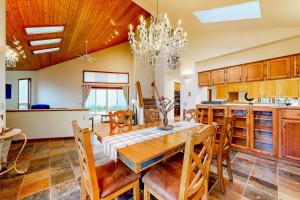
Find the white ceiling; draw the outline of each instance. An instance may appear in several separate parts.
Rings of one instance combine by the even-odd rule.
[[[183,22],[184,28],[190,30],[199,31],[234,30],[247,29],[270,28],[285,27],[300,26],[300,0],[260,0],[262,18],[258,19],[242,20],[238,21],[214,23],[204,24],[199,21],[193,13],[194,11],[213,8],[235,4],[250,1],[248,0],[159,0],[159,10],[167,13],[173,23],[180,18]],[[156,14],[156,0],[132,0],[136,3],[152,14]]]

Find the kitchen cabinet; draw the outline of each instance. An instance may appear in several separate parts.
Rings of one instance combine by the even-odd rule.
[[[227,86],[227,90],[228,94],[230,92],[239,92],[239,84],[228,84]]]
[[[232,146],[237,148],[244,149],[248,149],[249,147],[249,134],[248,136],[249,130],[249,110],[247,107],[243,108],[239,107],[229,107],[228,110],[228,116],[235,115],[236,117],[236,119],[234,125],[232,141]]]
[[[293,77],[300,77],[300,55],[297,55],[293,57],[293,64],[292,62],[293,70]]]
[[[264,80],[264,62],[257,62],[253,63],[245,64],[243,67],[243,73],[244,79],[246,82],[253,81],[260,81]]]
[[[226,83],[225,82],[225,69],[217,69],[219,70],[215,70],[211,72],[212,84],[213,85],[217,85]]]
[[[235,67],[231,67],[227,68],[227,83],[241,83],[242,81],[242,66],[233,66]]]
[[[263,96],[262,93],[262,86],[263,86],[262,82],[250,82],[252,83],[248,83],[248,88],[247,90],[249,99],[250,98],[261,98]]]
[[[267,155],[273,156],[277,156],[277,119],[278,121],[277,114],[277,109],[269,108],[251,108],[250,111],[250,149],[251,151]]]
[[[260,83],[261,85],[260,90],[261,88],[261,97],[266,98],[273,98],[277,97],[278,93],[277,88],[277,81],[265,81]]]
[[[277,87],[277,97],[288,98],[297,98],[299,95],[299,81],[297,80],[278,80],[276,81]]]
[[[209,124],[210,122],[210,107],[205,105],[197,105],[196,108],[201,114],[203,111],[203,123],[205,124]]]
[[[216,88],[216,99],[227,99],[227,94],[228,94],[227,90],[227,86],[225,85],[217,85]]]
[[[220,136],[222,128],[224,121],[224,117],[228,116],[227,115],[227,107],[225,106],[212,106],[211,109],[210,121],[211,123],[213,122],[217,123],[218,126],[216,136],[216,141],[218,142],[220,140]]]
[[[282,158],[286,158],[300,161],[300,130],[300,110],[299,110],[286,109],[281,111],[282,115],[281,131],[280,138],[280,146],[279,144],[280,150],[280,157]]]
[[[199,72],[198,75],[198,84],[199,88],[201,86],[210,86],[211,84],[211,72]]]
[[[281,79],[286,78],[290,78],[291,76],[291,57],[289,56],[287,57],[277,58],[269,60],[266,63],[266,79],[269,80]]]

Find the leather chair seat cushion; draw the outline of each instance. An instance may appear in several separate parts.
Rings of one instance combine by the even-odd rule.
[[[103,198],[115,192],[129,184],[139,179],[140,178],[140,174],[135,173],[122,162],[118,160],[116,164],[113,160],[103,165],[99,166],[96,167],[96,170],[100,192],[100,197]]]
[[[182,166],[183,165],[179,162],[173,161],[171,160],[166,163],[164,163],[155,167],[155,168],[151,170],[144,176],[142,180],[147,186],[161,197],[161,198],[169,200],[177,200],[178,198],[180,185]]]

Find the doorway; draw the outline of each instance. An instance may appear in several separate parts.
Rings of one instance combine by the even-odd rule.
[[[179,121],[180,119],[180,92],[181,84],[177,82],[174,82],[174,102],[175,100],[174,109],[174,119],[175,121]]]

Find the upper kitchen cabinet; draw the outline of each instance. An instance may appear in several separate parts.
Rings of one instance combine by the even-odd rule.
[[[198,75],[198,85],[199,87],[204,86],[210,86],[211,84],[211,72],[199,72]]]
[[[270,80],[287,78],[291,77],[291,57],[289,56],[287,57],[285,57],[268,60],[266,63],[266,79]]]
[[[217,69],[219,70],[215,70],[211,72],[212,81],[212,85],[224,84],[225,82],[225,69]]]
[[[228,68],[227,69],[227,83],[238,83],[242,82],[242,66],[236,66]]]
[[[293,69],[293,76],[296,77],[300,77],[300,55],[295,55],[293,60],[294,62],[292,63]]]
[[[245,82],[246,81],[260,81],[264,80],[264,62],[257,62],[253,63],[245,64],[243,68],[244,73],[243,73]]]

